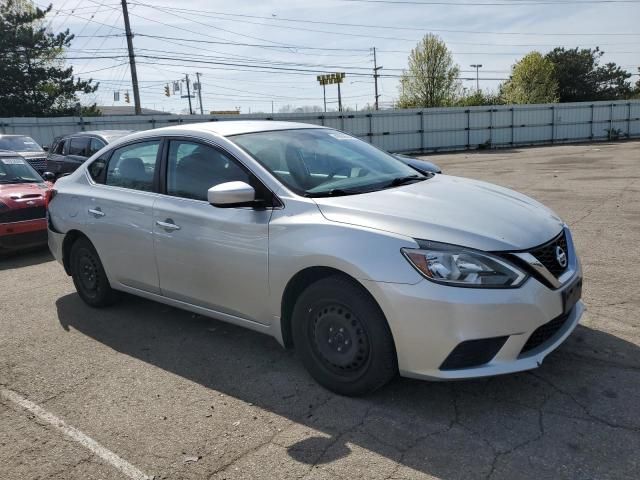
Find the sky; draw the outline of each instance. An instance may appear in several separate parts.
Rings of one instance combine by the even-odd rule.
[[[407,65],[408,53],[427,32],[439,35],[447,44],[459,66],[462,86],[470,91],[476,89],[476,72],[470,65],[479,64],[480,89],[495,91],[502,80],[507,79],[512,64],[532,49],[545,53],[555,47],[600,47],[605,53],[601,63],[611,61],[636,74],[640,65],[640,0],[331,0],[181,0],[130,0],[128,5],[143,107],[185,114],[189,100],[178,95],[164,96],[164,85],[179,82],[187,95],[184,80],[186,73],[193,82],[197,72],[201,73],[203,112],[241,109],[241,113],[277,112],[285,106],[323,106],[323,91],[316,78],[321,73],[346,72],[341,89],[344,106],[357,110],[374,103],[373,46],[380,69],[379,89],[381,107],[390,107],[398,96],[398,76]],[[101,83],[97,93],[82,98],[83,102],[101,105],[125,105],[124,94],[128,91],[133,99],[121,3],[116,0],[55,0],[46,21],[53,32],[69,29],[76,36],[66,56],[76,75],[83,79],[92,78]],[[327,109],[337,109],[337,86],[327,85]],[[192,99],[194,111],[199,111],[198,98]],[[114,92],[120,92],[120,101],[114,101]],[[36,5],[46,7],[48,3],[36,0]]]

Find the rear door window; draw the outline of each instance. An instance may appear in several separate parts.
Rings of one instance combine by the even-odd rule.
[[[72,155],[79,156],[88,157],[89,145],[90,137],[72,137],[70,140],[70,144],[68,150],[68,155]]]
[[[100,139],[96,138],[91,138],[89,147],[88,156],[92,156],[93,154],[97,152],[101,149],[107,144]]]
[[[117,149],[113,153],[108,164],[105,183],[108,185],[144,191],[153,191],[153,181],[156,169],[158,153],[160,145],[160,139],[127,145]]]
[[[64,149],[65,145],[68,140],[66,139],[60,139],[55,145],[52,153],[59,155],[63,155],[64,153]]]

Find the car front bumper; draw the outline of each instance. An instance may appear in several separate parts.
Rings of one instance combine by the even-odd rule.
[[[550,289],[534,278],[530,278],[518,289],[479,289],[445,286],[425,280],[413,285],[376,282],[364,282],[379,303],[389,323],[395,342],[400,373],[407,377],[431,379],[457,379],[483,377],[527,370],[539,367],[545,357],[562,343],[576,327],[584,311],[584,305],[580,300],[567,312],[563,312],[563,291],[582,279],[580,264],[570,280],[557,290]],[[466,347],[478,358],[486,357],[473,365],[467,364],[459,368],[450,368],[450,359]],[[529,338],[541,340],[532,344]]]
[[[43,245],[47,244],[46,220],[44,218],[8,223],[0,223],[0,252],[5,252],[19,250]]]

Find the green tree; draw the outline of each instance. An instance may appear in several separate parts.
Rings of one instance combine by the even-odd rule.
[[[504,103],[503,99],[499,95],[489,92],[486,93],[481,90],[479,91],[475,91],[470,94],[464,94],[457,98],[456,99],[453,105],[461,107],[470,106],[497,105]]]
[[[42,10],[23,0],[1,0],[0,5],[0,61],[2,65],[2,72],[0,76],[0,116],[28,116],[71,115],[77,112],[78,97],[77,93],[94,93],[98,87],[90,80],[85,81],[74,78],[72,67],[64,67],[64,50],[69,47],[73,37],[68,30],[55,34],[46,29],[43,20],[52,7]],[[88,108],[87,112],[96,112],[95,105]]]
[[[550,103],[557,102],[558,98],[557,94],[558,84],[554,74],[554,66],[552,62],[544,57],[538,52],[534,52],[529,53],[513,66],[510,78],[501,87],[501,95],[506,103],[521,104]]]
[[[629,79],[632,75],[614,63],[610,63],[600,66],[599,62],[604,53],[597,47],[593,49],[581,49],[577,48],[569,49],[558,47],[547,54],[546,58],[554,64],[556,78],[558,82],[558,94],[560,102],[573,102],[622,99],[627,98],[632,94],[632,88]]]
[[[437,35],[427,34],[410,53],[408,60],[408,68],[401,76],[399,89],[400,93],[398,107],[403,108],[435,107],[451,105],[459,88],[459,67],[454,63],[452,55],[446,45]]]

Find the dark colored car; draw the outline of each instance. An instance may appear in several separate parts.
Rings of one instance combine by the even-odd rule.
[[[412,168],[423,174],[434,173],[442,173],[441,168],[437,165],[431,162],[424,160],[418,159],[404,155],[400,154],[392,154],[395,158],[401,161]]]
[[[46,157],[46,153],[42,147],[34,140],[30,136],[7,134],[0,134],[0,151],[9,151],[13,154],[16,153],[26,160],[33,167],[40,173],[45,172]]]
[[[54,173],[57,177],[63,175],[71,173],[75,170],[88,158],[108,144],[119,138],[120,138],[133,132],[126,130],[104,130],[100,131],[87,131],[59,137],[55,139],[49,151],[46,161],[46,170]]]
[[[51,192],[51,183],[47,181],[18,153],[8,152],[0,152],[0,254],[19,249],[45,245],[47,240],[46,203]],[[52,174],[48,172],[43,175],[48,178],[52,178]]]

